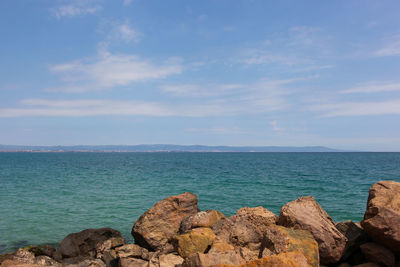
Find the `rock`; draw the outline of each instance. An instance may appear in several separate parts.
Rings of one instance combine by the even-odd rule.
[[[77,256],[85,257],[89,257],[94,258],[97,253],[96,249],[102,245],[107,239],[119,240],[123,239],[120,232],[116,230],[109,228],[101,228],[99,229],[87,229],[77,233],[73,233],[66,236],[61,242],[57,251],[57,252],[62,258],[79,257]],[[116,242],[119,244],[121,242]]]
[[[252,250],[246,247],[240,247],[239,250],[240,255],[246,262],[248,261],[255,260],[259,258],[260,251],[258,250]]]
[[[135,243],[150,250],[159,250],[174,236],[178,233],[181,222],[184,218],[195,214],[199,211],[197,203],[198,201],[196,195],[186,192],[176,196],[172,196],[158,202],[151,208],[142,215],[140,217],[135,223],[131,232],[135,240]]]
[[[226,217],[224,214],[216,210],[205,210],[207,211],[202,211],[195,214],[187,217],[182,220],[179,231],[182,233],[186,232],[194,228],[201,227],[211,227],[218,221]]]
[[[261,226],[265,226],[271,224],[276,224],[278,218],[275,214],[268,210],[263,207],[259,206],[260,207],[246,207],[242,208],[237,211],[236,216],[245,217],[250,221],[256,225]]]
[[[364,217],[364,219],[361,224],[365,231],[375,242],[379,243],[396,252],[400,252],[400,183],[393,181],[382,181],[375,184],[370,188],[366,211]]]
[[[343,264],[342,262],[339,266],[338,264],[338,267],[352,267],[352,265],[348,264],[350,263],[345,262]]]
[[[347,239],[335,226],[333,221],[329,215],[321,207],[314,199],[313,197],[305,196],[288,203],[282,207],[279,219],[277,224],[287,227],[292,227],[296,229],[309,230],[319,245],[319,252],[321,264],[337,263],[344,254]]]
[[[69,267],[106,267],[106,264],[102,261],[99,259],[86,259],[82,261],[75,264],[65,264],[62,266]]]
[[[149,260],[149,254],[148,250],[139,246],[135,244],[129,244],[122,246],[115,249],[117,256],[117,257],[122,258],[130,257],[139,258],[146,260]]]
[[[46,266],[50,266],[61,267],[62,265],[53,259],[47,256],[41,255],[42,256],[37,256],[34,261],[34,263],[39,265]]]
[[[216,252],[204,254],[202,253],[196,253],[191,255],[190,257],[186,258],[182,266],[187,267],[212,267],[218,264],[236,265],[240,264],[244,262],[240,255],[233,251],[229,251],[231,252],[221,253],[216,253]]]
[[[246,208],[239,209],[237,214],[225,219],[218,221],[212,228],[215,234],[222,240],[227,243],[233,244],[237,247],[246,247],[252,250],[259,250],[263,236],[263,232],[273,223],[276,221],[276,216],[266,209],[261,207],[251,208],[246,207]]]
[[[282,226],[272,225],[264,232],[264,237],[262,245],[263,249],[268,251],[270,255],[278,254],[288,252],[294,251],[298,251],[302,253],[307,259],[310,265],[315,267],[319,267],[319,255],[318,244],[309,231],[301,230],[290,229]],[[263,250],[263,255],[267,254]]]
[[[32,246],[33,245],[24,248],[24,249],[29,251],[33,253],[34,253],[35,256],[39,256],[44,255],[44,256],[53,257],[54,253],[55,253],[56,249],[50,245],[42,245]]]
[[[181,257],[177,255],[173,254],[165,254],[159,256],[159,266],[162,267],[174,267],[183,263],[184,259]]]
[[[96,254],[99,259],[102,253],[103,254],[105,251],[109,251],[113,249],[114,248],[122,246],[126,244],[124,238],[120,237],[112,237],[109,239],[105,240],[102,242],[96,244]]]
[[[221,253],[234,252],[235,250],[234,246],[230,244],[224,242],[218,238],[215,238],[213,243],[208,253]]]
[[[345,247],[345,252],[342,258],[346,260],[348,258],[359,248],[362,244],[367,242],[367,237],[361,226],[353,222],[350,220],[342,222],[336,223],[336,228],[347,238],[346,249]]]
[[[391,267],[394,266],[395,262],[395,257],[393,253],[391,251],[384,247],[378,244],[370,242],[371,243],[366,243],[360,246],[360,248],[366,259],[373,262],[387,266]]]
[[[381,267],[380,265],[372,262],[367,262],[369,263],[365,263],[353,266],[354,267]]]
[[[308,262],[305,256],[301,252],[296,251],[292,252],[288,252],[270,256],[248,262],[235,266],[238,267],[258,267],[256,266],[263,267],[309,267],[311,266]],[[222,267],[228,265],[220,264],[215,265],[215,267]]]
[[[144,260],[135,258],[121,258],[119,262],[119,266],[122,267],[146,267],[148,266],[148,262]]]
[[[2,267],[43,267],[43,265],[41,265],[30,263],[25,263],[17,260],[5,259],[0,265]]]
[[[211,229],[206,227],[199,228],[194,228],[189,232],[184,234],[178,235],[174,237],[174,243],[179,254],[181,256],[185,258],[189,256],[194,253],[205,253],[206,249],[210,247],[213,242],[215,238],[215,235]]]

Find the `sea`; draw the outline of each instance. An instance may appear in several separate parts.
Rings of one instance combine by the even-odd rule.
[[[233,215],[241,207],[263,206],[278,215],[283,204],[303,196],[313,196],[335,221],[351,220],[361,221],[365,211],[369,187],[380,180],[392,180],[400,182],[400,153],[173,153],[161,152],[151,153],[71,152],[55,153],[1,152],[0,157],[0,253],[8,252],[27,245],[48,244],[56,245],[68,234],[90,228],[110,227],[120,231],[128,242],[132,242],[131,229],[137,218],[161,199],[187,191],[195,193],[198,197],[200,210],[216,209],[228,216]]]

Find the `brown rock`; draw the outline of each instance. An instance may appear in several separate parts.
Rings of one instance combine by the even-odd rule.
[[[237,214],[225,219],[218,221],[212,228],[215,234],[223,241],[234,245],[238,247],[247,247],[253,251],[259,248],[263,237],[263,233],[268,227],[270,225],[276,221],[276,215],[266,209],[261,207],[251,208],[246,207],[238,210]]]
[[[367,242],[367,236],[361,227],[358,223],[355,223],[350,220],[342,222],[336,223],[336,228],[347,238],[346,249],[345,247],[345,252],[342,258],[346,260],[347,259],[363,244]]]
[[[151,208],[142,215],[140,217],[135,223],[131,232],[135,240],[135,243],[143,247],[153,250],[159,250],[174,236],[178,233],[181,222],[185,217],[196,214],[199,211],[197,203],[198,201],[196,195],[186,192],[176,196],[172,196],[158,202]]]
[[[43,265],[41,265],[30,263],[25,263],[17,260],[5,259],[0,265],[2,267],[43,267]]]
[[[129,257],[140,258],[145,260],[149,260],[149,254],[148,250],[139,246],[135,244],[128,244],[123,246],[115,248],[116,253],[118,258],[124,258]]]
[[[323,264],[328,264],[338,262],[344,253],[347,239],[335,226],[333,221],[331,218],[312,197],[307,196],[288,203],[282,207],[278,223],[283,226],[306,230],[310,231],[318,243],[319,247],[320,262]]]
[[[37,256],[34,261],[35,263],[36,264],[44,266],[48,266],[61,267],[62,265],[53,259],[47,256],[41,255],[42,256]]]
[[[381,267],[380,265],[372,262],[367,262],[369,263],[365,263],[353,266],[354,267]]]
[[[34,253],[35,256],[39,256],[43,255],[45,256],[52,257],[54,254],[56,250],[55,248],[50,245],[38,245],[36,246],[29,246],[24,249],[28,249],[30,252]]]
[[[119,267],[146,267],[148,266],[148,262],[141,259],[133,258],[121,258],[119,262]]]
[[[61,242],[57,251],[63,258],[78,257],[76,256],[86,257],[90,257],[94,258],[97,253],[96,248],[102,244],[109,239],[116,238],[119,240],[123,239],[120,232],[116,230],[109,228],[102,228],[98,229],[90,229],[84,230],[78,233],[73,233],[66,236]]]
[[[384,247],[378,244],[370,242],[371,243],[366,243],[360,246],[360,248],[366,259],[373,262],[387,266],[391,267],[394,266],[395,262],[395,257],[393,253],[391,251]]]
[[[102,254],[106,251],[112,250],[114,248],[122,246],[126,244],[125,240],[121,237],[112,237],[108,239],[103,241],[96,244],[96,253],[98,258],[100,258],[101,254]]]
[[[184,259],[181,257],[177,255],[173,254],[164,254],[159,256],[159,266],[162,267],[174,267],[183,263]]]
[[[106,267],[106,264],[102,261],[99,259],[86,259],[84,260],[79,262],[75,264],[65,264],[62,266],[71,267]]]
[[[214,266],[218,264],[237,265],[242,263],[244,262],[240,255],[233,251],[228,251],[230,252],[220,253],[215,252],[206,254],[200,253],[196,253],[191,255],[190,257],[186,258],[183,264],[184,267],[210,267]]]
[[[268,251],[270,255],[278,254],[287,252],[298,251],[302,253],[307,259],[310,265],[317,267],[319,266],[319,257],[318,244],[313,237],[309,231],[301,230],[290,229],[282,226],[272,225],[264,232],[263,249]],[[263,256],[267,253],[263,252]]]
[[[209,253],[224,253],[231,252],[235,251],[235,249],[233,245],[229,244],[224,242],[218,238],[216,238],[213,243],[209,251]]]
[[[174,237],[174,243],[176,246],[178,252],[181,256],[185,258],[189,256],[194,253],[205,253],[206,249],[210,247],[213,242],[215,238],[215,235],[211,229],[206,227],[202,227],[200,228],[196,228],[187,233],[179,235]]]
[[[365,231],[375,242],[379,243],[396,252],[400,252],[400,183],[393,181],[382,181],[375,184],[370,188],[366,212],[365,211],[364,219],[361,223]]]
[[[306,258],[301,252],[295,251],[293,252],[281,253],[281,254],[269,256],[259,259],[244,263],[236,266],[237,267],[311,267]],[[222,264],[218,264],[213,267],[224,267],[224,266],[228,267],[229,265]]]
[[[218,221],[226,217],[224,214],[216,210],[205,210],[207,211],[202,211],[195,214],[187,217],[182,220],[180,227],[180,232],[183,233],[197,227],[211,227]]]

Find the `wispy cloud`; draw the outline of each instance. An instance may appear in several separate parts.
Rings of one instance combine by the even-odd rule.
[[[271,120],[273,121],[269,121],[271,122],[269,123],[273,131],[281,131],[284,129],[280,127],[279,128],[278,121],[276,120]]]
[[[374,55],[377,56],[395,56],[400,55],[400,34],[397,34],[388,40],[386,44],[380,49],[376,51],[375,51]]]
[[[345,90],[344,90],[340,92],[344,94],[361,93],[370,93],[389,92],[400,91],[400,83],[396,83],[378,82],[371,82],[369,83],[364,84]]]
[[[73,17],[91,14],[95,14],[103,9],[101,5],[97,4],[96,1],[84,0],[76,0],[74,1],[70,1],[70,4],[65,5],[61,5],[51,9],[51,10],[53,14],[56,18],[60,19],[64,17]]]
[[[216,127],[204,128],[188,128],[184,130],[187,132],[192,133],[211,134],[244,134],[249,133],[243,129],[239,127],[226,127],[214,126]]]
[[[130,5],[133,1],[134,0],[123,0],[123,4],[126,6]]]
[[[162,63],[154,63],[140,58],[134,55],[114,55],[110,53],[105,53],[93,59],[87,59],[51,66],[50,71],[61,76],[61,79],[65,82],[65,86],[54,88],[48,88],[47,91],[87,92],[88,91],[108,89],[118,86],[126,86],[139,81],[145,81],[164,78],[170,75],[182,73],[183,68],[179,59],[173,58]]]
[[[322,117],[329,117],[352,116],[357,116],[380,115],[400,115],[400,99],[396,99],[394,100],[385,101],[365,102],[352,102],[334,103],[320,104],[314,105],[310,107],[311,110],[318,113]]]

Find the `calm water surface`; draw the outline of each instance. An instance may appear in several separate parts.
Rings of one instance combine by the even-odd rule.
[[[246,206],[263,206],[278,214],[282,205],[304,195],[312,195],[332,217],[336,221],[351,219],[357,221],[362,219],[370,186],[380,180],[391,180],[400,181],[400,153],[0,153],[0,254],[28,244],[57,243],[67,234],[88,228],[111,227],[121,231],[126,239],[131,241],[130,230],[135,220],[156,202],[168,196],[188,191],[198,194],[200,209],[217,209],[228,215],[234,214],[237,209]]]

